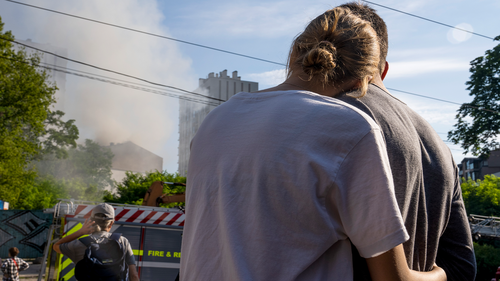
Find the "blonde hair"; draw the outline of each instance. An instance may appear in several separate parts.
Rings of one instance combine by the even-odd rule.
[[[380,55],[378,38],[374,30],[368,22],[356,16],[348,9],[338,7],[327,11],[310,22],[304,31],[293,41],[288,60],[288,78],[296,70],[300,69],[308,76],[305,80],[320,83],[323,87],[332,86],[355,79],[361,81],[360,94],[351,96],[359,98],[365,95],[371,78],[378,70],[379,59]]]
[[[99,214],[95,214],[92,218],[93,219],[95,223],[94,226],[94,232],[104,231],[109,228],[110,224],[115,220],[107,220],[103,214],[97,213]]]

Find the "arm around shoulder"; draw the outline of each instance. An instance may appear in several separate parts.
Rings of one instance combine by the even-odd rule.
[[[447,281],[447,277],[445,272],[442,268],[435,266],[431,272],[420,272],[411,270],[408,268],[402,244],[378,256],[366,259],[371,276],[373,281],[443,281]]]

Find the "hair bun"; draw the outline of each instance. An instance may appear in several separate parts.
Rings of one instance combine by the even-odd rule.
[[[324,73],[334,69],[336,67],[337,63],[336,64],[337,52],[335,46],[331,42],[327,41],[322,41],[318,43],[305,55],[302,63],[303,69],[306,73],[314,75],[320,73]]]
[[[317,44],[316,48],[319,48],[324,49],[331,52],[334,57],[336,56],[336,49],[332,42],[327,41],[323,40],[325,41],[321,41]]]

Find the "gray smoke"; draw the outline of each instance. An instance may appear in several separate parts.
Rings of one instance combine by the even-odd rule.
[[[197,86],[197,78],[191,68],[191,60],[182,54],[177,43],[115,28],[13,4],[3,1],[0,5],[0,14],[5,25],[3,30],[11,30],[18,39],[28,39],[41,44],[49,44],[58,48],[66,49],[68,57],[74,59],[161,83],[189,90]],[[59,88],[65,88],[63,109],[67,119],[75,119],[80,132],[80,140],[91,139],[108,146],[110,142],[119,143],[130,141],[162,157],[165,168],[170,172],[177,171],[178,102],[176,98],[166,97],[74,76],[66,75],[66,85]],[[95,0],[77,1],[44,1],[36,1],[36,5],[123,26],[169,36],[168,29],[161,24],[163,16],[155,0],[124,0],[102,1]],[[68,62],[67,67],[135,82],[136,81]]]

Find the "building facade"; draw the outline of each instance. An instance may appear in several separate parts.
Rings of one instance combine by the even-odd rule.
[[[129,141],[128,142],[117,144],[112,143],[105,148],[109,148],[114,155],[112,162],[111,173],[112,171],[112,179],[121,182],[125,177],[127,171],[138,173],[155,172],[156,170],[161,171],[163,170],[163,158]]]
[[[210,97],[214,99],[207,99],[207,103],[202,103],[190,100],[182,99],[179,100],[180,109],[179,110],[179,147],[178,154],[179,158],[178,167],[178,171],[182,176],[186,176],[190,152],[190,143],[207,114],[217,106],[227,100],[238,92],[253,92],[258,91],[258,82],[244,81],[238,75],[237,71],[233,71],[231,76],[227,76],[227,69],[217,74],[209,73],[207,79],[199,78],[199,87],[194,91]]]
[[[465,180],[472,179],[472,180],[483,179],[485,175],[500,173],[500,150],[491,151],[489,158],[485,159],[477,157],[468,157],[464,158],[458,166],[459,170],[459,174],[461,178],[465,178]]]

